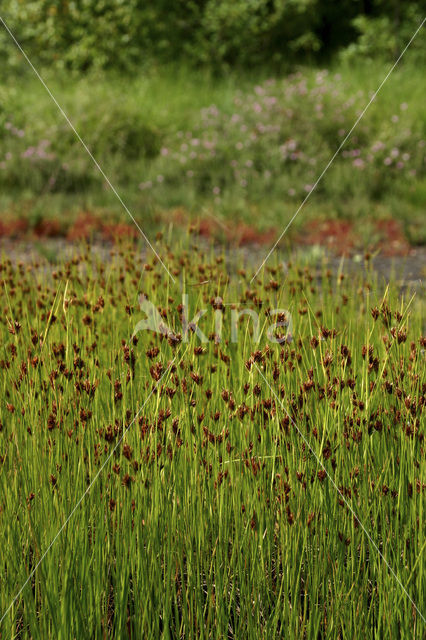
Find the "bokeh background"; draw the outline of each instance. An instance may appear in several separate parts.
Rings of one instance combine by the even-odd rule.
[[[271,243],[284,228],[425,16],[425,2],[390,0],[196,0],[143,2],[139,0],[12,1],[2,8],[2,17],[142,227],[151,233],[167,225],[175,230],[194,222],[203,235],[238,244]],[[426,42],[422,28],[285,236],[286,243],[327,244],[339,252],[366,247],[397,254],[426,242],[423,220],[426,198],[424,81]],[[111,237],[138,232],[2,24],[0,28],[0,233],[2,237]]]

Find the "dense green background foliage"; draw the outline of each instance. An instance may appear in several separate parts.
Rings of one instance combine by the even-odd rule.
[[[80,70],[92,67],[130,69],[150,64],[154,61],[168,62],[182,57],[192,63],[220,67],[228,65],[280,65],[320,58],[323,62],[338,50],[345,55],[395,57],[420,23],[424,13],[424,2],[395,0],[235,0],[157,0],[153,2],[138,0],[37,0],[27,1],[11,0],[2,16],[32,59],[37,62]],[[11,46],[8,34],[3,28],[0,34],[0,55],[13,65],[19,64],[20,52]],[[414,46],[419,55],[424,55],[425,46],[420,37]]]
[[[74,76],[57,69],[43,71],[47,84],[106,173],[142,225],[163,224],[163,216],[180,207],[192,218],[202,217],[257,225],[260,230],[284,228],[388,71],[391,63],[364,63],[331,65],[330,69],[302,68],[285,78],[260,68],[251,73],[240,70],[218,75],[180,65],[148,70],[132,75],[94,71]],[[353,221],[362,239],[374,245],[373,230],[367,221],[392,217],[400,222],[409,241],[418,245],[426,242],[423,218],[426,204],[426,166],[424,160],[426,133],[422,67],[413,63],[411,47],[327,172],[289,231],[296,235],[310,219],[335,218]],[[73,213],[102,210],[122,221],[124,213],[117,199],[37,78],[29,76],[18,80],[12,72],[0,86],[0,219],[22,217],[36,227],[41,218],[53,218],[68,228]]]

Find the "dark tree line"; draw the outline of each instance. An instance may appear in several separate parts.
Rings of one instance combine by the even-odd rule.
[[[426,0],[150,0],[33,0],[29,2],[11,0],[2,13],[12,31],[30,56],[41,64],[56,65],[83,71],[89,67],[130,69],[157,61],[162,63],[182,59],[193,65],[204,65],[219,69],[227,66],[248,67],[259,65],[279,66],[303,62],[326,62],[337,53],[344,55],[394,58],[410,37],[426,13]],[[17,64],[20,55],[2,26],[0,36],[0,57],[9,65]],[[417,55],[425,56],[424,38],[421,33],[414,46]]]

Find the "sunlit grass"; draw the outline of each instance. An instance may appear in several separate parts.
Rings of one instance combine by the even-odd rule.
[[[0,426],[0,529],[3,541],[0,573],[1,631],[4,638],[246,638],[302,637],[311,638],[423,637],[425,612],[424,533],[424,371],[423,300],[417,295],[399,292],[394,283],[381,288],[367,262],[356,278],[299,265],[272,263],[250,286],[253,271],[238,258],[236,267],[227,263],[229,257],[201,248],[193,237],[185,247],[159,245],[159,252],[178,283],[174,286],[156,261],[144,262],[136,248],[120,247],[104,264],[83,247],[74,259],[54,265],[1,262],[2,340]],[[143,292],[155,304],[171,331],[168,337],[144,330],[131,337],[143,317],[137,297]],[[181,286],[188,295],[188,320],[205,308],[199,327],[209,340],[205,344],[190,330],[186,340],[181,323]],[[260,343],[254,343],[251,317],[240,316],[236,342],[232,341],[232,309],[252,309],[260,315]],[[270,342],[265,332],[273,323],[270,311],[279,307],[293,326],[277,330],[283,344]],[[34,568],[89,486],[90,490],[33,575]],[[30,575],[30,581],[14,602],[14,598]]]

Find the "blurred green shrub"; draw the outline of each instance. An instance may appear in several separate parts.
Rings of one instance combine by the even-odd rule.
[[[136,0],[10,0],[1,15],[34,63],[81,71],[91,68],[130,70],[150,65],[155,61],[168,62],[183,58],[195,65],[201,64],[220,69],[227,66],[278,65],[306,62],[320,56],[322,63],[338,49],[346,49],[346,57],[382,55],[393,58],[413,33],[422,16],[422,6],[419,1],[405,0],[341,0],[337,3],[333,0],[158,0],[151,2]],[[22,61],[22,56],[11,40],[5,29],[0,27],[0,56],[16,68]],[[425,44],[419,37],[414,48],[425,51]]]
[[[61,191],[66,193],[86,190],[102,181],[101,175],[94,167],[91,158],[81,150],[81,145],[74,132],[62,118],[58,118],[54,104],[46,101],[28,103],[16,94],[15,88],[3,88],[0,92],[0,184],[9,189],[40,193]],[[111,89],[110,85],[102,85],[92,92],[88,91],[90,82],[86,82],[72,97],[71,111],[73,124],[93,154],[102,164],[113,168],[116,175],[121,177],[135,161],[151,161],[159,154],[165,134],[140,107],[137,101],[121,100],[119,91]]]
[[[360,15],[355,18],[352,23],[357,33],[357,37],[341,54],[342,59],[349,62],[353,62],[359,58],[375,60],[379,58],[386,60],[397,59],[425,17],[424,4],[422,9],[420,3],[404,3],[399,0],[393,0],[386,5],[388,10],[384,13],[378,12],[370,16]],[[424,37],[419,33],[410,46],[410,57],[425,60],[426,56],[426,46]]]
[[[100,68],[112,67],[126,68],[133,64],[140,55],[139,46],[135,37],[138,30],[137,18],[138,0],[44,0],[23,1],[19,0],[11,0],[3,16],[11,30],[30,58],[40,63],[81,70],[91,67]],[[19,50],[12,45],[9,36],[3,28],[0,37],[0,48],[5,55],[9,63],[15,66],[19,64],[21,57]]]
[[[201,61],[209,63],[213,60],[229,63],[236,61],[245,66],[255,63],[281,62],[295,54],[308,54],[320,49],[321,43],[312,30],[318,23],[317,0],[304,0],[284,2],[280,0],[208,0],[201,18],[200,33],[202,40],[197,43],[197,54]]]

